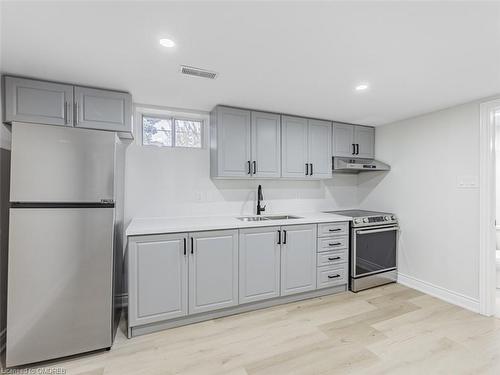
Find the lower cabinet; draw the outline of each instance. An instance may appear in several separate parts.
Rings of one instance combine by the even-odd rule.
[[[158,235],[135,237],[130,240],[128,251],[129,297],[129,324],[133,326],[156,322],[184,316],[188,314],[188,258],[184,253],[188,235],[184,234]]]
[[[241,229],[239,235],[239,303],[242,304],[277,297],[280,295],[280,240],[279,233],[280,227],[267,227],[263,228]]]
[[[233,306],[238,304],[238,230],[225,230],[223,231],[195,232],[190,234],[189,275],[189,313],[194,314]]]
[[[136,236],[129,237],[127,260],[128,270],[129,301],[128,310],[129,335],[133,335],[132,331],[151,324],[181,318],[240,305],[327,288],[347,285],[348,269],[348,251],[345,233],[337,228],[344,228],[346,223],[308,224],[171,234]],[[199,315],[195,319],[203,319],[206,315]],[[342,234],[332,236],[330,232]]]
[[[316,289],[316,247],[317,225],[294,225],[292,226],[282,226],[281,271],[281,296],[309,291]]]

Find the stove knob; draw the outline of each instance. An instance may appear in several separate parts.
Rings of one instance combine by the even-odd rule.
[[[396,220],[396,217],[393,215],[391,215],[391,218],[392,220]]]
[[[366,223],[370,222],[369,221],[369,219],[367,218],[363,218],[363,222]]]
[[[391,220],[390,216],[386,216],[384,217],[385,221],[387,221]]]
[[[359,223],[359,219],[355,219],[353,220],[355,224]]]

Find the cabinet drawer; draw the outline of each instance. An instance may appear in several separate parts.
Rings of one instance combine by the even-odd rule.
[[[348,268],[348,264],[342,264],[344,265],[328,266],[318,267],[317,274],[317,288],[332,287],[330,286],[342,285],[347,283]]]
[[[348,223],[346,222],[342,222],[338,223],[334,223],[318,224],[318,237],[322,237],[336,235],[346,235],[348,232]]]
[[[335,250],[343,249],[347,249],[348,247],[348,237],[346,236],[340,236],[338,237],[337,237],[318,238],[317,243],[317,251],[320,252]]]
[[[317,255],[317,266],[325,266],[339,264],[348,262],[348,251],[349,250],[345,249],[344,250],[334,251],[330,251],[319,253]]]

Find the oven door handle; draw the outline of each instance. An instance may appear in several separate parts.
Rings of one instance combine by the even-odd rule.
[[[367,234],[383,232],[391,231],[395,230],[399,230],[399,227],[397,226],[391,226],[393,227],[388,227],[384,228],[369,230],[362,230],[356,231],[356,234],[362,235],[363,234]]]

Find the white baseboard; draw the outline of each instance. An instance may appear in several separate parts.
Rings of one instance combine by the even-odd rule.
[[[427,294],[445,301],[475,312],[479,312],[479,302],[478,300],[450,290],[410,276],[398,273],[398,283],[420,291]]]

